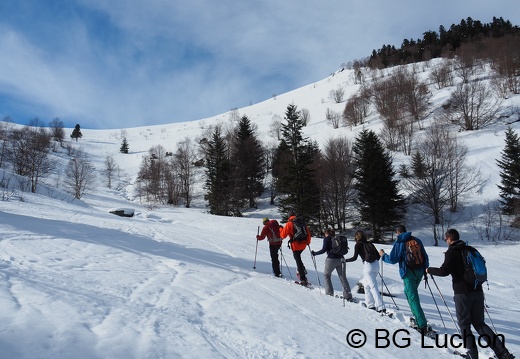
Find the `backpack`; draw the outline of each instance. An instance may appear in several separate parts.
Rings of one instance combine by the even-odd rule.
[[[349,249],[347,237],[343,236],[339,236],[335,237],[332,237],[332,248],[329,252],[333,254],[342,256],[347,254]]]
[[[269,236],[267,236],[270,243],[277,243],[282,241],[282,238],[280,238],[280,232],[279,225],[278,221],[274,220],[270,220],[268,224],[268,227],[272,235],[272,238],[269,238]]]
[[[406,263],[409,268],[414,269],[424,268],[425,264],[425,260],[423,256],[421,248],[421,244],[412,236],[408,241],[405,242],[405,259]]]
[[[380,257],[379,253],[373,243],[371,242],[364,241],[363,244],[364,252],[365,256],[364,257],[364,261],[371,263],[372,263],[380,259]]]
[[[295,218],[294,218],[292,222],[293,222],[293,227],[294,231],[293,240],[299,242],[304,242],[308,239],[307,238],[306,224],[303,218],[304,217],[299,216]]]
[[[466,283],[473,286],[473,289],[476,289],[478,285],[483,283],[483,282],[487,281],[487,269],[485,264],[486,262],[483,256],[473,247],[469,246],[465,246],[461,251],[462,256],[465,269],[464,275],[464,279]]]

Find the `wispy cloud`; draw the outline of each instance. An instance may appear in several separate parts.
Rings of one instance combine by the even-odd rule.
[[[23,1],[3,0],[0,7],[0,116],[11,115],[15,121],[23,123],[34,117],[45,119],[59,117],[68,125],[80,122],[83,127],[102,128],[115,128],[192,120],[211,116],[269,98],[273,94],[279,94],[324,78],[344,62],[369,56],[372,50],[387,44],[398,46],[404,38],[418,38],[427,30],[437,31],[439,25],[449,26],[469,16],[487,23],[495,16],[502,16],[516,24],[520,23],[520,14],[510,11],[517,8],[516,2],[505,0],[497,4],[487,1],[441,1],[418,5],[410,0],[361,2],[298,0],[233,1],[229,0],[156,1],[118,0]]]

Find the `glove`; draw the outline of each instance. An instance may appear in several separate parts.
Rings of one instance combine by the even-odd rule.
[[[260,237],[261,239],[260,235],[257,235],[256,238],[257,240],[261,240]]]
[[[315,256],[315,251],[313,250],[311,250],[311,255],[314,256]]]

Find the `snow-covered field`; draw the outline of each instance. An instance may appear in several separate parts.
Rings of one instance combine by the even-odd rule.
[[[6,201],[0,201],[0,358],[125,358],[401,358],[414,355],[424,358],[453,357],[451,350],[443,347],[457,331],[435,285],[430,282],[436,304],[428,288],[421,286],[420,295],[427,318],[441,334],[437,342],[425,339],[423,343],[418,333],[406,326],[410,314],[396,266],[384,265],[382,273],[399,309],[393,319],[381,316],[360,306],[327,296],[320,287],[325,256],[317,256],[317,272],[308,252],[302,256],[315,289],[308,289],[294,284],[295,263],[289,250],[283,245],[283,279],[272,277],[268,248],[265,240],[256,247],[255,236],[264,216],[281,220],[275,209],[262,202],[258,210],[246,212],[243,218],[209,216],[200,195],[191,209],[168,206],[146,207],[132,194],[131,187],[122,192],[106,188],[100,174],[96,191],[77,201],[50,179],[36,194],[18,192]],[[489,315],[496,330],[505,336],[507,348],[520,355],[520,296],[519,243],[488,244],[479,240],[471,225],[481,205],[498,198],[498,171],[495,162],[504,146],[505,123],[498,123],[487,130],[459,134],[469,148],[468,162],[479,166],[486,181],[478,192],[466,199],[470,217],[454,225],[466,240],[480,249],[487,261],[489,273],[489,290],[485,290]],[[131,154],[120,154],[120,130],[82,130],[83,138],[71,145],[84,149],[100,172],[106,156],[110,154],[133,182],[142,157],[150,147],[161,144],[169,151],[175,151],[176,143],[188,137],[194,140],[215,122],[228,122],[229,114],[187,123],[125,129]],[[289,102],[308,109],[312,117],[305,134],[323,144],[330,136],[343,135],[354,138],[360,129],[341,128],[334,130],[324,120],[327,107],[340,111],[345,105],[331,103],[327,98],[329,91],[343,83],[352,94],[357,87],[353,84],[348,70],[324,80],[239,111],[249,116],[267,141],[269,125],[275,113],[282,117]],[[433,247],[430,225],[410,221],[407,228],[426,243],[431,266],[442,264],[446,243]],[[454,315],[450,278],[435,278],[450,311]],[[347,265],[347,276],[353,288],[363,274],[361,260]],[[130,219],[108,213],[115,208],[133,208],[136,215]],[[379,122],[373,118],[364,126],[378,130]],[[310,248],[321,249],[321,239],[314,238]],[[396,310],[393,301],[384,296],[387,307]],[[505,108],[519,102],[518,96],[506,103]],[[341,294],[338,277],[334,277],[335,289]],[[481,354],[490,355],[490,349],[481,348]],[[442,91],[437,91],[434,98],[443,98]],[[388,252],[391,245],[377,245]],[[512,126],[518,134],[520,127],[518,122]],[[252,269],[257,248],[256,269]],[[358,345],[364,335],[367,343]],[[364,295],[354,294],[361,301]]]

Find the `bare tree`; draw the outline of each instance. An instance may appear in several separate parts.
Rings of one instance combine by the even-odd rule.
[[[26,126],[23,128],[13,130],[12,135],[10,153],[14,171],[19,175],[28,177],[31,183],[31,192],[36,192],[39,180],[53,169],[53,164],[49,158],[51,139],[49,133],[42,127],[36,127]]]
[[[105,165],[104,174],[107,180],[107,186],[108,188],[112,188],[112,181],[114,176],[119,169],[119,168],[115,162],[113,156],[106,156],[105,161]]]
[[[412,173],[403,182],[404,186],[411,195],[411,201],[419,205],[419,209],[432,218],[432,223],[434,227],[434,235],[435,245],[438,245],[439,233],[436,227],[443,224],[446,211],[457,211],[460,205],[460,197],[475,187],[480,179],[479,171],[465,165],[466,155],[466,147],[458,141],[457,137],[450,132],[447,126],[435,124],[426,131],[424,140],[418,144],[417,148],[412,157],[411,167]]]
[[[442,89],[449,86],[452,86],[454,81],[453,71],[451,63],[451,60],[447,59],[442,59],[441,61],[432,67],[429,74],[429,78],[432,83],[435,84],[437,89]]]
[[[320,175],[322,206],[322,217],[325,224],[341,229],[345,229],[347,221],[349,218],[348,209],[354,199],[353,178],[354,169],[351,143],[344,137],[327,140],[323,153],[320,166]]]
[[[49,122],[49,127],[51,131],[52,139],[62,145],[63,142],[65,138],[65,134],[64,125],[62,121],[58,118],[54,118],[53,120]]]
[[[473,223],[473,227],[478,234],[481,240],[495,241],[510,240],[518,240],[518,231],[509,224],[502,212],[500,204],[495,203],[493,204],[489,203],[482,207],[482,214],[474,218]]]
[[[95,175],[95,169],[83,152],[78,151],[76,157],[70,160],[66,168],[66,178],[65,183],[71,190],[75,198],[79,199],[87,192],[94,189],[96,176]]]
[[[274,139],[278,141],[281,140],[282,117],[279,115],[275,114],[272,118],[269,128],[269,133]]]
[[[189,208],[191,203],[193,194],[194,176],[195,167],[194,164],[196,157],[196,151],[189,138],[184,138],[186,139],[178,144],[176,153],[174,155],[174,165],[179,178],[181,195],[183,198],[185,207]]]
[[[14,127],[14,125],[9,117],[5,117],[0,124],[0,168],[4,167],[4,161],[10,158],[10,152],[11,146],[10,144]]]
[[[364,123],[364,120],[368,117],[369,113],[370,104],[370,100],[356,94],[347,100],[343,114],[343,122],[345,126],[356,126]]]
[[[330,100],[336,102],[334,103],[339,103],[343,102],[344,98],[345,92],[344,88],[342,86],[338,86],[337,88],[330,91],[329,94],[329,98]]]
[[[309,110],[305,108],[302,108],[300,111],[300,117],[302,120],[305,126],[307,126],[309,123],[311,118]]]
[[[331,110],[328,107],[326,113],[326,118],[327,122],[331,124],[334,129],[340,128],[339,127],[342,117],[341,114]]]
[[[475,80],[470,82],[465,82],[459,83],[454,91],[451,95],[449,101],[451,105],[446,110],[446,114],[449,120],[460,125],[463,130],[478,130],[490,124],[495,118],[501,104],[502,100],[493,95],[492,91],[486,83],[480,80]]]

